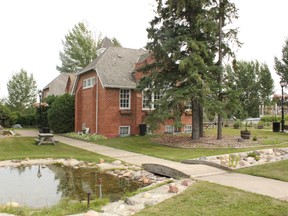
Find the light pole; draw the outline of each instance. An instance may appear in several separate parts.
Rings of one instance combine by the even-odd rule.
[[[284,121],[285,123],[284,116],[284,94],[283,89],[286,84],[286,82],[282,80],[281,79],[280,83],[282,91],[281,104],[282,108],[281,112],[282,110],[281,115],[282,113],[281,124],[281,131],[284,132]]]
[[[39,101],[39,128],[40,132],[39,130],[40,134],[42,131],[42,94],[43,94],[42,90],[40,90],[38,91]]]

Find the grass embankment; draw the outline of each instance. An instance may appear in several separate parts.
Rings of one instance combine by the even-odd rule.
[[[88,161],[93,162],[99,162],[99,159],[102,158],[110,162],[112,159],[108,157],[77,148],[69,146],[65,144],[59,142],[55,145],[43,145],[39,146],[35,144],[34,138],[24,137],[10,137],[8,138],[0,138],[0,160],[23,159],[28,158],[32,159],[39,158],[74,158],[80,160]]]
[[[179,195],[171,199],[169,199],[157,205],[150,207],[148,207],[135,215],[140,216],[163,216],[161,215],[170,216],[181,216],[185,215],[198,216],[213,216],[217,215],[226,216],[234,216],[251,215],[258,216],[269,215],[278,216],[287,215],[288,209],[288,203],[284,201],[276,200],[269,197],[246,192],[232,188],[206,182],[200,182],[202,181],[196,183]]]
[[[183,193],[154,206],[148,208],[138,213],[139,216],[144,215],[196,215],[219,215],[223,216],[228,215],[287,215],[288,209],[288,203],[283,201],[273,199],[268,197],[246,192],[232,188],[200,181],[194,184]],[[118,149],[126,150],[168,159],[178,161],[191,158],[243,151],[250,151],[253,149],[277,147],[288,147],[288,143],[280,144],[288,141],[288,134],[275,133],[265,130],[252,130],[252,137],[262,138],[264,147],[236,149],[203,149],[199,148],[191,149],[177,149],[157,144],[152,142],[149,136],[141,137],[130,137],[102,140],[98,140],[97,143]],[[33,138],[13,138],[12,141],[5,144],[0,139],[0,160],[8,159],[37,158],[49,157],[54,158],[60,157],[65,158],[74,158],[91,161],[97,161],[102,156],[59,143],[55,146],[51,145],[35,146]],[[60,204],[54,208],[34,211],[28,210],[27,211],[14,209],[10,211],[5,211],[19,215],[66,215],[62,210],[66,208],[68,213],[84,211],[85,207],[78,204],[74,206],[65,205],[65,208]],[[288,170],[288,162],[281,161],[276,163],[257,166],[258,170],[250,174],[255,174],[260,173],[262,167],[262,171],[268,169],[267,177],[276,176],[288,176],[285,170]],[[239,130],[229,129],[223,129],[223,136],[230,135],[239,135]],[[206,132],[209,134],[215,134],[215,128]],[[252,172],[247,170],[255,168],[242,169],[241,172]],[[275,166],[270,168],[264,166]]]
[[[236,171],[237,172],[250,175],[259,176],[274,179],[288,182],[288,160],[282,160],[284,161],[280,161],[266,164],[262,165],[249,167],[247,168],[243,168]]]
[[[257,149],[261,149],[277,147],[277,148],[284,147],[288,147],[288,134],[276,133],[266,130],[262,130],[250,128],[252,132],[252,137],[255,136],[258,140],[261,139],[261,146],[256,147],[242,148],[198,148],[188,149],[174,148],[165,146],[155,143],[151,140],[151,136],[147,136],[143,137],[139,136],[131,137],[126,137],[110,139],[96,141],[97,144],[103,145],[114,148],[143,154],[166,159],[176,161],[181,161],[187,159],[197,158],[203,156],[208,156],[226,154],[232,153],[249,151]],[[223,128],[223,136],[231,136],[240,137],[240,129]],[[215,136],[216,132],[216,127],[207,131],[207,136]]]
[[[76,202],[69,202],[69,200],[63,200],[58,204],[52,207],[48,208],[37,209],[33,209],[25,207],[16,208],[6,207],[1,207],[0,205],[0,212],[4,212],[14,214],[18,216],[44,216],[42,215],[49,216],[62,216],[70,214],[76,214],[80,212],[86,212],[89,210],[93,210],[98,211],[100,210],[102,206],[106,205],[109,201],[107,199],[99,200],[100,199],[91,201],[89,209],[87,206],[87,203]]]
[[[23,159],[28,158],[32,159],[43,158],[74,158],[80,160],[94,162],[99,162],[99,158],[105,159],[107,161],[113,161],[113,159],[102,155],[97,154],[84,150],[69,146],[65,144],[59,142],[55,145],[43,145],[39,146],[35,144],[34,138],[22,137],[10,137],[6,138],[0,138],[0,160]],[[60,216],[77,213],[81,212],[88,211],[87,204],[78,202],[79,203],[72,202],[72,203],[67,200],[63,200],[59,204],[49,208],[37,209],[33,209],[25,207],[17,208],[12,208],[0,206],[0,212],[12,213],[12,214],[24,216],[40,216],[44,215],[49,216]],[[107,200],[97,200],[91,202],[90,209],[99,210],[101,206],[107,203]]]

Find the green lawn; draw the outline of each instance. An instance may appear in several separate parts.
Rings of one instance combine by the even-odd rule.
[[[215,184],[200,181],[196,183],[179,195],[171,199],[166,200],[157,205],[148,207],[135,215],[140,216],[163,216],[161,215],[170,216],[209,216],[216,216],[214,215],[223,216],[241,216],[245,215],[254,216],[281,216],[288,215],[288,203],[284,201],[276,200],[269,197],[243,191],[228,187],[226,187]]]
[[[240,173],[247,174],[257,176],[265,177],[288,182],[288,160],[282,160],[284,161],[273,162],[275,163],[270,163],[262,165],[249,167],[247,168],[243,168],[236,171]]]
[[[143,136],[126,137],[101,140],[96,141],[97,144],[108,146],[113,148],[120,149],[143,154],[175,161],[181,161],[187,159],[197,158],[203,156],[207,156],[249,151],[257,149],[271,148],[276,147],[288,147],[288,134],[276,133],[271,132],[273,131],[254,129],[252,127],[252,136],[256,136],[259,139],[263,140],[262,147],[246,148],[235,149],[229,148],[215,148],[205,149],[201,148],[189,149],[174,148],[161,145],[151,142],[151,136]],[[240,137],[240,130],[229,128],[223,128],[223,136],[227,136],[234,135]],[[207,131],[207,136],[216,135],[216,128]]]
[[[88,151],[73,147],[67,145],[59,142],[55,145],[43,145],[39,146],[35,144],[34,138],[22,137],[11,137],[7,138],[0,138],[0,160],[20,159],[31,158],[29,159],[38,158],[73,158],[81,160],[89,161],[94,162],[99,162],[99,159],[102,158],[110,162],[112,159],[108,157],[93,153]]]
[[[160,215],[158,216],[167,215],[196,215],[219,215],[223,216],[227,215],[269,215],[273,216],[288,215],[288,202],[281,201],[264,196],[246,192],[232,188],[206,182],[199,181],[182,193],[157,205],[149,207],[136,215]],[[112,159],[60,143],[56,145],[45,145],[39,146],[35,145],[33,138],[16,137],[14,138],[0,138],[0,160],[32,158],[75,158],[81,160],[94,161],[98,162],[100,157],[108,161]],[[101,140],[96,141],[96,143],[116,148],[140,153],[168,159],[178,161],[191,158],[242,151],[251,151],[251,148],[241,149],[203,149],[199,148],[193,149],[177,149],[160,145],[152,142],[149,136],[142,137],[141,136],[130,137]],[[288,160],[275,163],[269,164],[243,169],[238,172],[247,173],[247,174],[264,176],[287,181],[288,171]],[[276,147],[288,147],[288,134],[275,133],[265,130],[252,130],[252,134],[267,141],[262,148],[271,148],[271,144]],[[18,215],[63,215],[64,208],[60,206],[50,209],[45,209],[40,211],[22,210],[13,209],[4,211],[14,213]],[[82,205],[73,210],[75,206],[66,205],[65,215],[68,212],[78,212],[86,209]],[[223,136],[227,135],[240,134],[239,130],[225,128],[223,131]],[[212,129],[206,133],[215,135],[216,129]]]

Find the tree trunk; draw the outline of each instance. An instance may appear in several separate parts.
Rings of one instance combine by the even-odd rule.
[[[199,128],[200,124],[199,125],[200,121],[200,115],[199,104],[197,99],[193,99],[192,102],[192,120],[193,118],[192,123],[192,140],[199,140],[200,138],[200,126]]]
[[[223,56],[222,49],[222,34],[223,16],[223,4],[222,0],[219,0],[219,7],[220,5],[219,12],[220,10],[219,17],[219,61],[218,63],[221,71],[219,73],[219,78],[218,82],[219,86],[219,100],[222,104],[222,83],[223,77],[222,60],[222,54]],[[222,138],[222,115],[220,111],[218,114],[218,119],[217,136],[217,140],[221,140]]]
[[[201,105],[199,105],[199,127],[200,133],[199,134],[202,139],[204,137],[203,122],[203,115],[204,111],[203,110],[203,106]]]

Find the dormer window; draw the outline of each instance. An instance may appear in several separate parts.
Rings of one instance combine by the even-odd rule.
[[[96,79],[95,77],[91,77],[93,78],[84,79],[83,82],[83,89],[85,89],[93,87],[94,83],[95,85]]]

